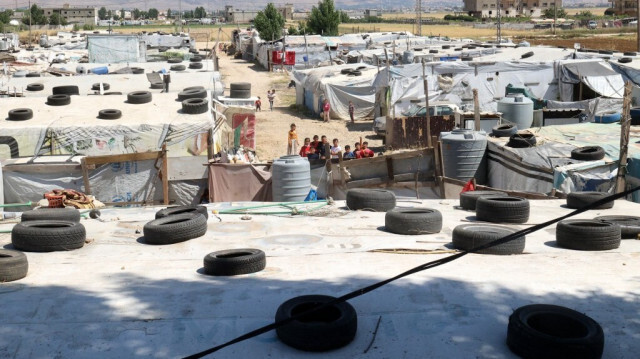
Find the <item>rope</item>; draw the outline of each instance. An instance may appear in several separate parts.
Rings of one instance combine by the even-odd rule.
[[[401,278],[432,268],[451,262],[468,254],[473,253],[502,244],[506,243],[517,238],[533,233],[545,227],[617,199],[624,197],[636,191],[640,190],[640,186],[603,198],[588,205],[563,216],[548,221],[516,232],[481,246],[417,266],[393,277],[356,290],[299,314],[280,321],[275,322],[252,331],[227,342],[195,354],[186,357],[183,359],[198,359],[232,345],[252,338],[283,326],[291,322],[308,316],[312,313],[363,295]]]

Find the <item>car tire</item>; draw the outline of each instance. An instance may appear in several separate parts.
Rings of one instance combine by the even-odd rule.
[[[74,208],[41,208],[37,209],[23,212],[21,218],[22,222],[42,220],[55,221],[61,221],[80,222],[80,214],[78,210]]]
[[[608,194],[603,192],[587,191],[579,191],[575,192],[572,192],[567,195],[566,204],[568,208],[573,209],[578,209],[586,206],[608,196]],[[609,209],[614,207],[614,201],[610,201],[591,209]]]
[[[170,58],[166,61],[169,63],[175,64],[180,63],[184,60],[181,58]]]
[[[198,98],[203,99],[207,97],[207,91],[203,89],[194,89],[190,90],[184,90],[178,93],[178,100],[182,102],[183,101],[189,99]]]
[[[223,250],[207,254],[204,258],[204,270],[205,274],[217,276],[229,276],[254,273],[261,271],[266,267],[266,257],[264,252],[258,249],[235,249],[231,250]]]
[[[71,103],[71,99],[69,95],[64,94],[61,94],[57,95],[51,95],[47,97],[47,101],[46,104],[50,106],[63,106],[68,105]]]
[[[144,68],[136,67],[131,67],[130,69],[132,74],[144,74],[145,70]]]
[[[357,188],[348,190],[346,196],[346,204],[349,210],[366,210],[380,212],[386,212],[396,207],[396,198],[394,193],[388,190],[376,189],[367,189]]]
[[[70,221],[48,220],[37,220],[18,223],[14,226],[11,233],[11,238],[13,246],[19,250],[37,252],[66,251],[80,248],[84,245],[86,238],[86,234],[85,227],[79,223]]]
[[[621,238],[621,227],[614,223],[596,220],[580,219],[560,221],[556,227],[556,244],[560,247],[569,249],[589,251],[594,251],[615,249],[620,246]]]
[[[619,225],[621,228],[621,239],[639,239],[638,237],[640,234],[640,217],[635,216],[615,215],[609,215],[607,216],[600,216],[593,218],[596,220],[613,223]]]
[[[385,219],[385,230],[396,234],[411,235],[431,234],[438,233],[442,230],[442,214],[438,210],[425,208],[414,208],[404,209],[396,208],[386,212]]]
[[[518,308],[510,315],[507,333],[507,345],[512,352],[523,358],[537,358],[560,359],[567,358],[598,359],[602,356],[604,345],[604,334],[600,325],[590,317],[568,308],[553,305],[533,304]]]
[[[200,62],[191,62],[188,67],[190,69],[201,69],[203,68],[203,64]]]
[[[479,197],[476,203],[476,217],[478,220],[498,223],[525,223],[528,221],[530,214],[530,204],[528,200],[520,197],[502,196],[490,196],[488,197]]]
[[[100,83],[94,83],[91,89],[95,91],[99,91],[100,89]],[[102,83],[103,86],[103,90],[106,91],[110,89],[110,84],[108,83]]]
[[[195,98],[193,99],[189,99],[182,101],[182,109],[183,113],[188,114],[199,114],[206,113],[209,107],[207,99]]]
[[[482,197],[497,196],[504,196],[508,195],[504,192],[498,191],[480,190],[478,191],[468,191],[460,193],[460,207],[466,210],[470,210],[475,211],[476,207],[477,199]]]
[[[516,133],[511,136],[506,146],[514,148],[528,148],[536,146],[536,138],[533,134],[528,132],[520,133]]]
[[[201,214],[208,219],[208,212],[206,207],[202,206],[173,206],[175,207],[170,207],[157,211],[155,215],[155,219],[164,218],[168,216],[188,213],[193,214],[197,213]]]
[[[604,159],[605,154],[604,149],[599,146],[587,146],[583,147],[577,148],[571,151],[571,158],[577,160],[591,161]]]
[[[122,117],[122,113],[120,110],[114,109],[104,109],[99,111],[98,117],[99,119],[112,120],[118,119]]]
[[[276,334],[282,342],[294,348],[305,351],[322,352],[344,347],[354,339],[357,331],[357,315],[355,310],[348,302],[341,302],[310,314],[298,320],[294,320],[276,329]],[[275,317],[276,322],[283,321],[335,299],[334,297],[322,295],[306,295],[293,298],[283,303],[277,310]]]
[[[153,220],[144,225],[143,230],[145,242],[149,244],[155,244],[159,245],[172,244],[203,236],[207,230],[207,220],[201,213],[184,213],[169,216]]]
[[[26,277],[28,270],[28,261],[26,255],[20,251],[4,249],[0,249],[0,283],[15,281]]]
[[[199,56],[195,56],[191,58],[190,61],[191,62],[201,62],[202,60],[203,59]]]
[[[26,88],[27,91],[35,92],[38,91],[42,91],[44,90],[44,86],[43,84],[35,83],[31,83],[33,84],[28,84]]]
[[[68,85],[64,86],[56,86],[52,88],[52,94],[55,95],[79,95],[79,87],[74,85]]]
[[[162,82],[152,82],[154,83],[150,83],[150,89],[164,89],[164,83]]]
[[[498,125],[493,127],[492,129],[492,133],[494,137],[510,137],[515,134],[516,134],[518,130],[516,125],[514,124],[501,124],[503,125]]]
[[[186,68],[186,66],[184,65],[173,65],[170,67],[170,71],[184,71]]]
[[[24,121],[33,118],[33,112],[31,109],[27,108],[16,108],[18,109],[13,109],[8,112],[8,120],[13,121]]]
[[[494,225],[482,224],[463,224],[455,227],[452,234],[452,243],[455,248],[460,250],[469,251],[492,242],[496,240],[512,234],[517,230],[506,227]],[[497,255],[505,255],[520,254],[524,251],[526,240],[525,236],[521,236],[510,241],[487,248],[479,250],[473,253]]]
[[[148,103],[152,101],[152,96],[151,92],[147,91],[135,91],[127,94],[127,102],[131,104],[143,104]]]
[[[531,57],[535,54],[534,53],[533,51],[528,51],[530,52],[527,52],[521,55],[521,59],[523,59]]]
[[[236,83],[231,83],[230,86],[230,90],[245,90],[250,91],[251,89],[251,83],[245,82],[238,82]]]
[[[633,59],[632,59],[628,57],[621,57],[623,58],[619,58],[618,61],[620,63],[628,63],[632,62]]]

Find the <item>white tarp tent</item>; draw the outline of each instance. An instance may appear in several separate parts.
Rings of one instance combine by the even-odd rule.
[[[87,35],[89,58],[89,63],[112,63],[135,62],[146,62],[146,44],[136,35]]]
[[[600,60],[566,60],[559,63],[560,101],[573,101],[575,98],[575,90],[574,85],[582,83],[599,95],[604,97],[613,98],[622,98],[624,90],[624,81],[622,75],[613,70],[609,64]]]

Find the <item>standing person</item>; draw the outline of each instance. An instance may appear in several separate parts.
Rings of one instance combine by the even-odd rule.
[[[365,158],[370,157],[374,157],[375,154],[374,153],[371,149],[368,148],[368,143],[366,140],[365,142],[361,142],[361,149],[362,157]],[[362,141],[362,137],[360,137],[360,141]]]
[[[261,111],[261,99],[259,96],[255,103],[256,111]]]
[[[358,159],[362,158],[362,154],[360,144],[359,142],[355,142],[354,146],[354,150],[353,153],[356,159]]]
[[[351,100],[350,102],[349,100],[349,113],[352,125],[354,122],[354,115],[355,107]]]
[[[171,81],[170,75],[169,72],[163,74],[163,80],[164,88],[162,92],[168,93],[169,91],[169,85]]]
[[[301,147],[299,154],[302,157],[307,157],[308,153],[309,153],[312,146],[311,147],[311,143],[310,138],[305,138],[304,141],[304,145],[302,146]]]
[[[296,126],[293,122],[290,126],[290,130],[288,133],[288,139],[287,154],[289,155],[293,155],[297,154],[297,150],[298,136],[296,130]]]
[[[319,143],[318,144],[316,152],[317,152],[320,157],[320,159],[326,159],[327,155],[325,148],[326,146],[324,145],[328,144],[327,137],[324,135],[322,135],[321,138],[321,142]]]
[[[333,146],[331,146],[330,150],[332,159],[337,159],[338,157],[338,155],[342,150],[341,146],[339,146],[339,142],[337,138],[334,138],[332,142],[333,142]]]
[[[270,105],[270,109],[272,112],[273,108],[273,105],[275,97],[275,89],[270,90],[272,91],[268,91],[268,100]]]
[[[324,122],[329,122],[330,118],[329,113],[330,115],[330,105],[328,99],[324,99],[323,110],[323,116]]]
[[[356,157],[354,153],[355,152],[352,152],[349,145],[345,145],[343,156],[343,159],[347,160],[350,159],[355,159]]]

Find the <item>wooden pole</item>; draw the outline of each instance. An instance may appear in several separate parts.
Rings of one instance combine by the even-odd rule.
[[[162,178],[163,200],[163,204],[168,205],[169,203],[169,196],[168,173],[168,157],[167,152],[166,143],[163,143],[162,148]]]
[[[479,105],[478,90],[473,88],[472,93],[473,91],[474,111],[474,129],[475,131],[479,131],[481,122],[480,121],[480,110]],[[460,124],[463,125],[465,124]]]
[[[423,83],[423,87],[425,96],[426,112],[426,116],[427,138],[427,147],[432,148],[431,130],[431,126],[429,108],[429,98],[428,85],[428,81],[426,75],[425,62],[423,58],[421,62],[422,63]]]
[[[621,121],[621,132],[619,152],[619,161],[616,182],[616,192],[619,193],[625,191],[626,183],[625,176],[627,172],[627,162],[628,148],[630,133],[630,123],[631,125],[630,111],[632,91],[632,83],[628,80],[625,85],[623,101],[623,111]]]

